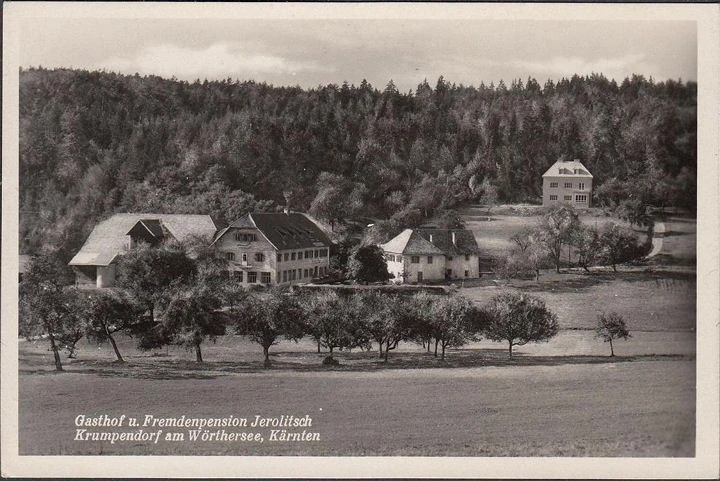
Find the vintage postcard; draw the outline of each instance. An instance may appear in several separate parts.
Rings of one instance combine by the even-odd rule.
[[[320,477],[711,478],[719,475],[718,141],[719,11],[714,4],[389,4],[365,3],[252,4],[5,2],[3,14],[2,335],[2,475],[34,477]]]

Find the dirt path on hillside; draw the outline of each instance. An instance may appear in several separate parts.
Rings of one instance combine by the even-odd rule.
[[[666,229],[664,222],[656,222],[654,228],[653,236],[652,241],[652,248],[650,252],[646,257],[650,258],[660,253],[663,245],[663,240]]]

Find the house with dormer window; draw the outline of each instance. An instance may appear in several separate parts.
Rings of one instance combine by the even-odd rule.
[[[212,244],[228,261],[232,277],[239,283],[244,285],[263,284],[278,284],[285,285],[304,282],[311,282],[313,278],[325,276],[329,270],[330,241],[326,234],[306,215],[299,213],[249,213],[218,232]]]
[[[589,208],[592,191],[592,186],[593,176],[579,160],[576,159],[571,161],[560,160],[551,166],[543,175],[543,206],[553,206],[564,203],[569,204],[577,208]]]
[[[123,213],[114,215],[95,226],[85,243],[69,263],[75,274],[77,287],[94,287],[101,288],[114,286],[116,263],[121,254],[143,243],[156,246],[169,240],[181,241],[193,237],[212,239],[218,228],[210,215],[148,214]]]

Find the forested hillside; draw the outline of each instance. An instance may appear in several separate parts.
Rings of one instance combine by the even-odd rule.
[[[309,90],[230,80],[193,82],[75,70],[24,69],[20,76],[20,251],[32,253],[44,247],[55,247],[62,259],[69,260],[98,220],[116,212],[208,213],[227,223],[249,210],[273,210],[289,203],[294,210],[309,210],[332,223],[349,215],[389,219],[396,225],[415,225],[437,211],[470,201],[540,202],[542,173],[560,157],[580,159],[594,175],[597,188],[593,203],[613,206],[630,197],[652,204],[675,204],[695,209],[697,84],[670,81],[657,83],[637,75],[618,84],[599,75],[572,78],[540,85],[532,79],[471,87],[453,84],[441,77],[433,86],[423,81],[414,92],[400,93],[391,82],[379,89],[366,83],[321,86]]]

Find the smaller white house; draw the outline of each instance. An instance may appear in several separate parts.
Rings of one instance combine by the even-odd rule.
[[[477,243],[472,232],[464,229],[445,229],[423,228],[421,229],[407,229],[388,242],[380,246],[384,251],[389,271],[396,283],[422,283],[426,281],[436,281],[480,277],[478,249]]]

